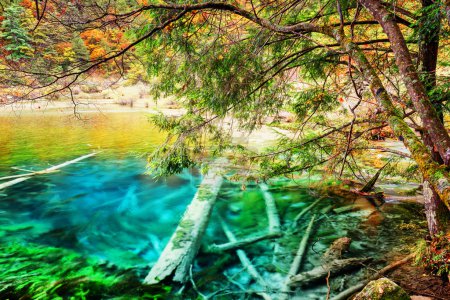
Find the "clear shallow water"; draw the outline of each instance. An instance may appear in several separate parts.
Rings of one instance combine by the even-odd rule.
[[[197,173],[188,172],[157,182],[146,174],[146,153],[163,140],[164,136],[148,123],[144,115],[137,113],[111,114],[107,116],[89,115],[87,121],[76,120],[63,115],[30,115],[17,118],[0,117],[0,128],[2,132],[0,143],[0,177],[23,173],[10,167],[38,170],[72,159],[99,149],[104,150],[100,154],[64,168],[56,173],[36,176],[29,180],[0,191],[0,243],[16,241],[30,242],[71,249],[83,255],[110,262],[120,267],[145,266],[156,259],[176,226],[179,219],[195,192],[200,179]]]
[[[155,291],[139,284],[149,269],[148,265],[155,261],[176,227],[181,215],[192,198],[200,181],[199,175],[191,171],[157,182],[145,174],[146,154],[163,141],[165,136],[148,123],[146,116],[140,113],[112,113],[105,115],[84,115],[86,122],[66,115],[50,114],[24,115],[20,117],[0,117],[0,177],[23,173],[10,167],[38,170],[102,149],[100,154],[64,168],[60,172],[37,176],[24,182],[0,191],[0,275],[0,298],[18,299],[25,294],[33,299],[53,299],[55,294],[66,300],[77,293],[86,294],[86,299],[111,299],[117,296],[127,299],[170,299],[165,293],[173,287]],[[354,240],[347,257],[372,256],[375,260],[374,269],[384,266],[387,261],[379,261],[397,252],[405,253],[410,250],[412,242],[425,231],[426,227],[420,205],[413,204],[375,204],[365,198],[318,191],[308,187],[309,181],[286,181],[273,181],[269,186],[284,225],[288,228],[292,219],[303,209],[320,197],[324,200],[310,212],[318,216],[301,271],[309,270],[320,264],[323,253],[335,239],[346,235]],[[222,189],[204,240],[205,244],[227,242],[218,221],[219,215],[226,220],[238,238],[268,230],[263,197],[258,185],[250,184],[244,192],[239,184],[225,183]],[[223,296],[218,295],[216,299],[242,299],[246,297],[228,278],[250,290],[255,288],[233,252],[224,256],[200,253],[193,270],[198,289],[209,293],[224,290]],[[310,218],[307,214],[299,223],[296,233],[280,238],[281,258],[273,256],[272,241],[264,241],[245,248],[246,252],[263,276],[275,285],[282,282]],[[362,269],[351,275],[330,280],[334,292],[356,283],[366,274]],[[324,299],[328,288],[322,283],[296,292],[304,299]],[[342,213],[321,214],[320,210],[330,205],[335,208],[354,204],[355,208]],[[197,293],[187,288],[183,299],[196,299]],[[125,269],[131,270],[132,277],[124,277]],[[86,279],[104,284],[88,283]],[[74,296],[81,300],[85,296]]]

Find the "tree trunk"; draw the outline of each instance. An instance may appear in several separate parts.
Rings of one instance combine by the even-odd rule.
[[[397,137],[403,137],[403,142],[410,152],[413,158],[416,162],[425,180],[428,180],[434,189],[448,208],[450,209],[450,174],[445,170],[445,166],[443,166],[434,161],[431,154],[427,148],[410,128],[407,123],[403,120],[402,113],[394,106],[390,96],[385,89],[380,79],[362,51],[357,45],[344,35],[343,31],[334,30],[332,33],[341,45],[357,63],[363,75],[370,83],[369,87],[376,100],[388,115],[388,122]]]
[[[188,276],[188,272],[193,262],[201,244],[201,240],[206,229],[214,205],[223,180],[220,174],[221,170],[219,166],[215,166],[206,174],[191,203],[187,208],[177,228],[159,258],[146,277],[144,281],[145,284],[155,284],[171,277],[173,281],[182,283],[186,282]]]
[[[423,75],[425,88],[428,94],[436,87],[436,70],[439,44],[440,18],[429,20],[434,21],[433,28],[439,28],[434,32],[420,35],[419,40],[419,70]],[[425,211],[430,235],[432,236],[442,231],[447,232],[450,218],[450,214],[445,207],[438,195],[433,189],[428,181],[424,179],[423,184],[423,191]],[[444,162],[430,136],[427,132],[424,131],[421,133],[424,143],[430,151],[433,158],[437,163],[443,164]],[[443,122],[442,103],[432,103],[435,109],[441,122]],[[434,4],[431,0],[422,0],[422,7],[425,8]],[[424,23],[418,26],[426,26]]]
[[[423,181],[423,194],[424,198],[425,214],[427,219],[428,227],[429,231],[432,236],[440,232],[448,232],[449,228],[450,214],[442,202],[439,197],[434,191],[428,181]]]
[[[413,64],[412,59],[401,31],[398,25],[395,21],[393,17],[378,0],[359,0],[381,25],[389,40],[396,60],[396,64],[399,68],[400,74],[413,103],[415,109],[419,115],[423,124],[425,130],[430,136],[433,142],[440,154],[446,164],[450,163],[450,137],[432,104],[429,99],[425,88],[421,81]]]

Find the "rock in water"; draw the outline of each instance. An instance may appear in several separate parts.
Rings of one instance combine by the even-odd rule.
[[[371,281],[365,286],[363,290],[354,297],[353,300],[411,300],[407,293],[399,286],[388,278],[379,278],[381,279]]]

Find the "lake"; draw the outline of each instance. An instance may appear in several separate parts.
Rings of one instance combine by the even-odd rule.
[[[95,151],[97,155],[63,168],[58,172],[40,175],[0,191],[0,272],[4,274],[0,281],[0,296],[12,298],[26,296],[36,299],[49,299],[57,295],[63,299],[107,299],[122,296],[126,299],[166,299],[175,286],[163,285],[153,289],[142,287],[139,283],[156,260],[175,229],[186,207],[192,199],[201,180],[201,175],[195,170],[186,170],[181,174],[157,181],[146,173],[147,154],[164,141],[165,135],[149,123],[147,116],[141,112],[83,114],[83,121],[71,115],[52,113],[26,113],[16,116],[0,116],[0,177],[20,174],[27,170],[41,170]],[[303,269],[310,269],[320,264],[322,254],[336,238],[347,236],[353,239],[349,255],[358,257],[369,256],[375,259],[374,266],[384,265],[386,258],[410,250],[411,243],[426,231],[421,205],[411,203],[375,203],[370,199],[311,188],[310,184],[328,181],[315,176],[295,181],[284,179],[274,180],[268,185],[286,226],[299,212],[319,198],[324,199],[312,210],[320,220],[313,232]],[[265,230],[267,226],[263,196],[257,184],[250,183],[244,191],[239,183],[225,182],[205,237],[205,244],[227,242],[217,220],[219,216],[224,218],[239,239]],[[231,251],[226,262],[221,262],[224,257],[201,253],[194,268],[199,288],[207,292],[225,290],[217,299],[244,299],[236,283],[250,290],[254,284]],[[279,259],[273,256],[272,242],[266,241],[251,246],[246,250],[264,277],[275,283],[280,280],[297,248],[310,217],[306,216],[292,235],[280,239],[279,245],[284,251]],[[328,290],[323,283],[302,290],[305,299],[321,299]],[[362,270],[353,277],[343,281],[341,289],[358,281],[363,274]],[[195,299],[196,292],[188,289],[184,298]],[[345,208],[341,212],[325,209]]]

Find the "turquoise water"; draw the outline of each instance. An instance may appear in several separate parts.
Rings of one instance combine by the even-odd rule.
[[[0,274],[0,299],[18,299],[22,297],[36,299],[172,299],[177,286],[144,287],[140,283],[170,238],[201,180],[201,176],[194,170],[185,170],[182,174],[158,181],[146,174],[146,155],[164,140],[165,136],[150,124],[143,113],[84,114],[84,122],[62,114],[26,114],[22,116],[0,116],[0,177],[24,173],[18,169],[41,170],[95,151],[102,151],[97,155],[63,168],[58,172],[40,175],[0,191]],[[288,230],[291,221],[299,212],[319,198],[324,199],[300,220],[296,229],[278,240],[280,252],[274,256],[273,241],[263,241],[245,248],[246,252],[263,277],[276,287],[282,282],[312,214],[318,215],[300,271],[309,270],[321,264],[321,256],[334,240],[340,237],[350,237],[354,240],[346,257],[373,257],[372,269],[381,268],[390,258],[410,252],[417,238],[427,232],[421,205],[416,204],[388,203],[383,204],[351,193],[345,194],[335,193],[331,190],[316,190],[309,185],[319,179],[293,181],[285,179],[271,181],[268,185],[276,203],[284,230]],[[222,188],[204,239],[204,245],[227,242],[218,221],[220,216],[228,223],[238,239],[254,234],[266,232],[268,224],[262,192],[256,184],[250,182],[243,191],[240,183],[226,182]],[[257,288],[233,252],[223,255],[213,255],[200,251],[193,268],[193,279],[201,291],[211,294],[218,292],[216,299],[258,299],[240,289],[253,290]],[[356,283],[366,275],[366,270],[360,269],[348,276],[331,278],[332,294]],[[306,299],[324,299],[327,292],[326,283],[320,283],[292,292]],[[181,299],[197,299],[198,293],[187,286]],[[331,209],[354,205],[345,212],[335,212]],[[321,211],[329,206],[327,214]]]
[[[16,118],[1,117],[3,128],[11,125],[9,137],[3,136],[0,148],[0,177],[24,173],[10,167],[38,170],[54,165],[100,149],[104,152],[66,167],[55,173],[40,175],[0,191],[0,243],[16,240],[72,249],[79,253],[112,263],[120,267],[146,266],[156,260],[175,227],[186,206],[194,195],[200,178],[196,172],[190,171],[157,182],[146,174],[146,152],[151,150],[163,136],[147,122],[145,116],[137,113],[112,115],[100,120],[94,115],[90,121],[71,120],[69,116],[49,116],[35,115]]]

